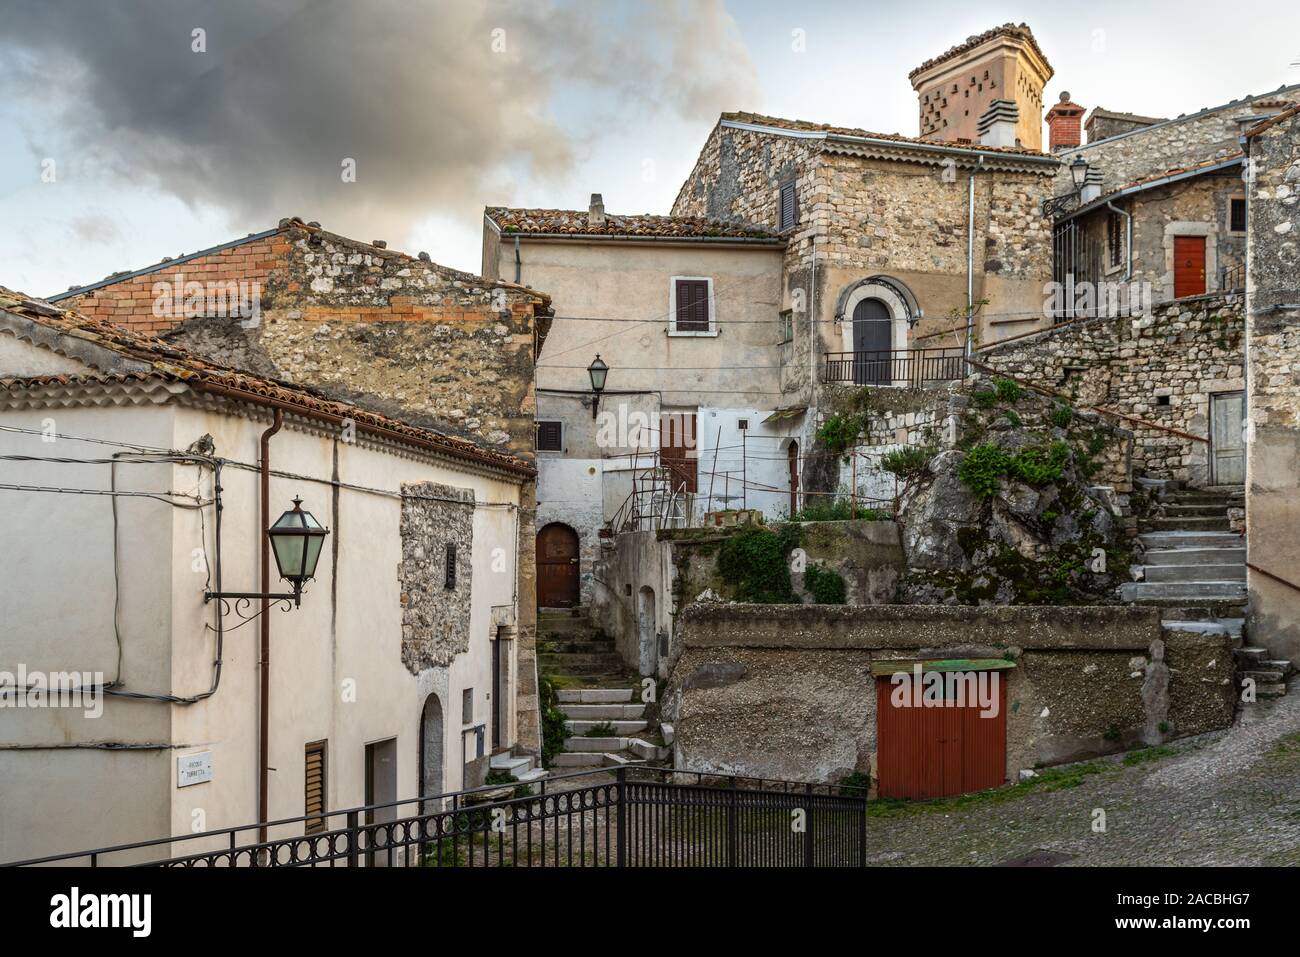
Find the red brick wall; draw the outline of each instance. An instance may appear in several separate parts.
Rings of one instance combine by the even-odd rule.
[[[1071,147],[1080,145],[1082,141],[1082,118],[1084,111],[1082,107],[1076,107],[1071,104],[1057,104],[1046,114],[1046,122],[1049,128],[1049,150],[1053,151],[1060,147]]]
[[[162,269],[105,286],[75,297],[61,300],[59,304],[98,318],[141,331],[156,332],[167,331],[185,318],[179,302],[169,316],[156,306],[160,300],[154,289],[157,283],[178,284],[194,281],[205,283],[223,281],[259,282],[264,295],[274,273],[282,278],[288,274],[289,237],[282,233],[183,262],[168,265]]]

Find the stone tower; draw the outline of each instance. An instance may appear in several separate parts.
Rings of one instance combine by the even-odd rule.
[[[1042,150],[1043,90],[1054,72],[1026,24],[1007,23],[965,41],[913,70],[908,76],[919,99],[920,135],[923,139],[979,143],[979,121],[996,101],[1009,101],[1018,107],[1016,138],[1022,147]]]

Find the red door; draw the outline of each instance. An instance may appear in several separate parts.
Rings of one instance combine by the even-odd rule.
[[[936,706],[897,705],[894,700],[895,687],[887,675],[877,679],[877,772],[880,797],[928,799],[982,790],[1002,785],[1006,779],[1006,681],[1002,671],[983,672],[986,681],[997,681],[993,696],[997,703],[996,713],[985,717],[977,702]]]
[[[789,514],[793,517],[798,511],[799,483],[798,462],[799,456],[798,445],[796,441],[791,441],[787,450],[789,481]]]
[[[1206,292],[1206,242],[1205,237],[1197,237],[1175,236],[1174,241],[1174,298],[1202,295]]]
[[[536,539],[537,591],[538,607],[565,608],[576,606],[579,601],[579,543],[577,533],[566,525],[554,523],[541,528]]]
[[[697,466],[696,415],[692,413],[674,413],[661,413],[660,422],[660,453],[661,465],[668,470],[673,491],[683,491],[693,493],[697,491]]]

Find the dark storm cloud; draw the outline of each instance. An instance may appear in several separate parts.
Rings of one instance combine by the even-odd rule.
[[[0,14],[0,94],[21,99],[39,155],[67,154],[69,164],[92,159],[134,184],[156,186],[191,203],[210,203],[254,224],[297,213],[367,238],[399,232],[430,211],[466,212],[484,203],[485,189],[519,171],[557,179],[572,169],[583,138],[599,131],[565,128],[553,110],[560,93],[569,104],[587,99],[620,103],[623,121],[660,111],[703,120],[752,100],[756,75],[721,1],[616,7],[584,3],[313,0],[190,2],[174,0],[11,0]],[[342,162],[356,160],[357,183],[342,183]],[[193,30],[205,30],[206,53],[193,52]]]

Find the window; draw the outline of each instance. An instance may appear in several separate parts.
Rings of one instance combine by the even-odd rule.
[[[794,334],[793,329],[793,310],[786,310],[780,312],[779,316],[780,344],[788,343],[793,341]]]
[[[1125,243],[1122,217],[1113,211],[1108,214],[1107,231],[1109,255],[1109,265],[1114,268],[1122,264],[1124,243]]]
[[[305,744],[305,758],[304,803],[306,820],[304,824],[305,833],[310,834],[325,830],[326,824],[327,741],[323,740]]]
[[[453,543],[447,543],[445,554],[445,588],[449,590],[456,588],[457,569],[456,565],[457,559],[456,545]]]
[[[563,430],[561,421],[537,421],[536,426],[536,441],[535,445],[537,451],[563,451]]]
[[[704,277],[674,277],[670,289],[671,302],[670,312],[674,320],[669,332],[674,335],[708,336],[717,334],[714,320],[714,305],[712,293],[712,280]]]
[[[474,719],[473,692],[472,688],[463,689],[462,696],[462,723],[466,725],[472,724]]]
[[[1243,198],[1232,198],[1230,201],[1230,223],[1229,230],[1235,232],[1245,232],[1247,227],[1246,216],[1246,200]]]
[[[798,210],[795,180],[791,180],[781,185],[779,189],[779,206],[778,215],[779,227],[778,232],[793,228],[798,223]]]

